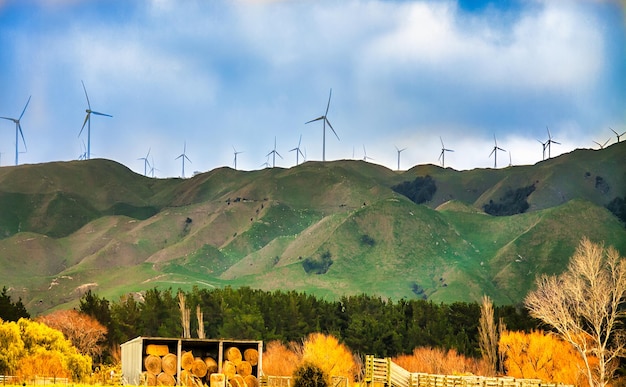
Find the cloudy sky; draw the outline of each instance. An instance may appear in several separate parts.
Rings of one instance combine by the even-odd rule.
[[[551,148],[552,156],[617,140],[610,128],[621,134],[626,131],[626,19],[624,1],[574,0],[529,1],[297,0],[269,1],[219,0],[110,0],[0,0],[0,116],[18,118],[29,97],[33,96],[21,121],[27,149],[19,138],[19,164],[74,160],[86,152],[87,126],[79,137],[87,104],[81,81],[85,83],[92,109],[114,117],[91,116],[91,157],[112,159],[143,175],[143,158],[149,150],[157,177],[181,176],[181,154],[186,143],[186,175],[234,164],[233,148],[238,150],[237,169],[263,169],[276,139],[276,167],[294,167],[299,138],[307,160],[322,160],[322,122],[304,123],[324,114],[332,87],[328,118],[340,140],[327,127],[326,160],[363,159],[365,147],[369,161],[397,169],[397,146],[401,152],[401,170],[425,163],[440,164],[441,138],[446,146],[445,165],[459,170],[493,167],[494,135],[503,151],[498,151],[498,167],[536,163],[542,159],[542,142],[548,140],[547,126],[556,142]],[[15,164],[15,123],[0,119],[0,165]]]

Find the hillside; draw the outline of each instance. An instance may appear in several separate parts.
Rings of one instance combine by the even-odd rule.
[[[0,286],[7,286],[14,297],[21,297],[33,315],[64,304],[72,305],[89,288],[112,300],[126,293],[157,287],[183,288],[245,285],[266,290],[295,289],[328,298],[363,293],[395,298],[421,298],[441,302],[478,300],[485,293],[501,304],[521,302],[538,274],[561,272],[582,236],[614,246],[626,256],[626,227],[604,207],[615,197],[626,197],[626,141],[598,151],[582,149],[530,166],[460,171],[423,164],[402,173],[361,161],[308,162],[289,169],[276,168],[245,172],[222,167],[187,179],[152,179],[137,174],[110,160],[61,162],[0,168]],[[392,188],[398,184],[429,176],[437,187],[432,197],[419,206]],[[525,213],[497,217],[484,212],[507,210],[521,199],[526,198]]]

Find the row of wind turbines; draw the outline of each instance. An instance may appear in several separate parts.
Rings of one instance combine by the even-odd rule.
[[[79,156],[79,160],[89,160],[91,156],[91,115],[113,117],[112,115],[92,110],[88,94],[84,82],[81,80],[87,103],[86,115],[78,135],[80,137],[87,125],[87,142],[85,152]],[[332,94],[332,89],[330,89],[329,96],[324,114],[304,123],[307,124],[322,121],[322,161],[325,162],[326,126],[328,126],[339,141],[339,136],[328,119],[328,115]],[[19,164],[19,153],[19,141],[20,135],[26,152],[27,148],[22,128],[21,121],[31,100],[30,95],[19,117],[20,118],[0,117],[2,119],[13,121],[15,125],[15,165]],[[151,147],[145,156],[137,159],[144,162],[144,176],[155,176],[156,169],[153,156],[150,160]],[[548,137],[546,141],[537,140],[542,146],[543,161],[546,157],[546,149],[548,152],[548,158],[551,158],[551,144],[561,144],[553,139],[550,130],[546,127]],[[274,147],[266,156],[266,160],[261,166],[270,167],[269,157],[272,156],[272,167],[276,166],[276,156],[283,158],[277,150],[275,136],[274,141]],[[296,165],[300,164],[300,155],[306,161],[306,150],[304,154],[301,147],[302,135],[300,135],[298,146],[290,150],[296,153]],[[497,151],[508,152],[500,147],[494,133],[494,146],[488,157],[494,156],[494,168],[497,168]],[[180,159],[182,164],[182,177],[185,178],[185,161],[192,162],[186,153],[186,141],[182,152],[175,160]],[[441,150],[438,160],[445,168],[445,152],[454,152],[453,149],[446,148],[440,136]],[[401,149],[395,146],[397,153],[397,170],[400,170],[400,159],[401,153],[408,148]],[[237,156],[244,152],[236,150],[233,145],[234,157],[234,168],[237,169]],[[618,143],[622,136],[626,135],[626,131],[621,134],[610,128],[617,138]],[[603,143],[592,141],[602,149],[608,144],[611,138]],[[365,145],[363,145],[364,161],[373,159],[367,156]],[[512,165],[510,151],[509,153],[509,165]]]

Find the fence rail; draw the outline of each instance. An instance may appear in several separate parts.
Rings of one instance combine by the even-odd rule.
[[[519,379],[508,377],[487,377],[471,375],[443,375],[420,373],[411,373],[407,371],[387,358],[381,359],[367,354],[365,361],[365,384],[369,386],[383,384],[389,387],[572,387],[574,386],[557,383],[545,383],[538,379]]]

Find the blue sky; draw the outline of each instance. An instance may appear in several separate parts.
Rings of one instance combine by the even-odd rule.
[[[547,126],[556,142],[550,152],[554,156],[580,148],[599,148],[594,142],[617,141],[610,127],[619,133],[626,132],[626,18],[623,1],[486,1],[297,0],[109,1],[89,0],[0,0],[0,116],[18,117],[30,95],[32,99],[21,121],[27,148],[19,141],[19,164],[74,160],[84,153],[87,127],[79,137],[87,106],[81,80],[85,83],[93,109],[114,117],[91,116],[91,155],[118,161],[138,173],[144,173],[143,158],[149,149],[158,177],[181,176],[181,159],[176,160],[186,143],[186,175],[233,164],[233,147],[241,152],[237,158],[237,169],[262,169],[276,137],[276,167],[292,167],[296,161],[294,149],[302,135],[301,148],[308,160],[322,160],[322,122],[304,123],[325,113],[330,88],[332,95],[328,118],[340,138],[326,132],[326,160],[363,159],[365,147],[369,161],[397,169],[397,148],[406,148],[401,154],[401,170],[425,163],[440,164],[441,137],[449,151],[445,155],[445,165],[459,170],[493,167],[494,134],[503,152],[498,152],[498,167],[536,163],[542,159],[542,141],[548,140]],[[15,124],[0,119],[0,165],[15,164]]]

